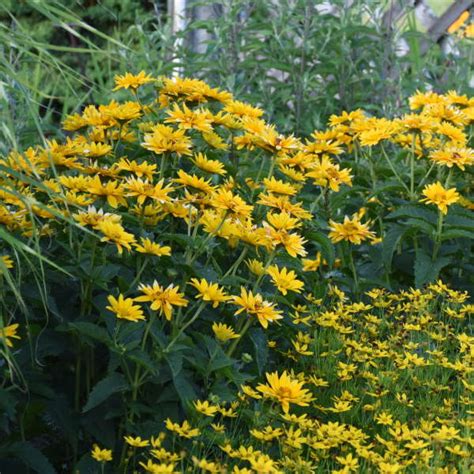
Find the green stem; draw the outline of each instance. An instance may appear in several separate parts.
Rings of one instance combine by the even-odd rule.
[[[165,353],[168,353],[173,345],[175,344],[180,337],[183,332],[196,320],[204,308],[207,302],[203,301],[202,301],[200,305],[197,309],[196,312],[192,318],[185,324],[180,329],[176,335],[166,348],[164,350]]]
[[[223,279],[230,275],[235,275],[236,272],[242,261],[245,257],[247,253],[248,249],[248,247],[244,247],[241,253],[234,263],[227,271],[222,277],[222,279]]]
[[[409,194],[410,190],[398,173],[395,168],[393,164],[387,154],[383,146],[381,146],[382,153],[390,168],[397,179]]]
[[[433,246],[433,251],[432,260],[435,261],[438,255],[439,249],[441,244],[441,240],[443,224],[443,220],[444,216],[442,212],[440,211],[439,210],[438,217],[437,228],[434,247]]]
[[[349,261],[353,276],[354,284],[354,291],[357,298],[359,295],[359,283],[356,269],[353,257],[353,251],[352,246],[349,245],[349,249],[348,253],[349,257]]]
[[[410,198],[411,200],[415,200],[415,175],[414,171],[415,167],[415,157],[416,137],[416,133],[413,133],[411,148],[410,163]]]
[[[241,331],[239,332],[240,336],[239,338],[234,339],[231,345],[228,350],[227,355],[227,356],[231,356],[235,350],[239,342],[243,337],[251,325],[253,321],[254,320],[250,317],[249,317]]]

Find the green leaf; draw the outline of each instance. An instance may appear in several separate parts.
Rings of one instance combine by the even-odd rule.
[[[390,228],[384,237],[382,243],[382,258],[384,266],[386,271],[390,271],[394,252],[396,248],[401,240],[403,236],[409,229],[405,227],[397,225]]]
[[[388,214],[386,217],[387,219],[404,218],[413,218],[422,220],[427,222],[435,226],[437,222],[437,213],[430,209],[423,207],[412,205],[405,205]]]
[[[417,288],[421,287],[427,283],[431,282],[437,279],[439,274],[440,270],[451,262],[451,259],[447,257],[443,257],[439,258],[435,261],[432,260],[431,256],[427,255],[424,251],[420,249],[416,254],[414,271],[415,275],[415,284]]]
[[[110,338],[106,330],[94,323],[78,321],[78,322],[71,323],[67,324],[67,327],[77,331],[78,333],[86,336],[94,340],[107,344],[110,342]],[[58,331],[63,329],[58,327]]]
[[[82,411],[87,412],[102,403],[115,393],[123,391],[127,389],[128,385],[123,375],[115,373],[108,376],[96,384],[90,393],[88,400]]]
[[[323,233],[319,232],[311,231],[313,232],[305,233],[305,237],[311,242],[313,241],[318,243],[321,248],[321,252],[323,257],[327,262],[330,267],[332,267],[334,263],[335,259],[335,253],[334,246],[330,239]]]
[[[30,468],[40,474],[56,474],[56,471],[50,462],[42,452],[35,447],[29,442],[19,442],[10,446],[8,450],[11,454],[20,459]]]
[[[267,338],[265,332],[260,328],[255,328],[250,331],[250,338],[254,346],[255,350],[255,358],[257,365],[258,370],[260,375],[262,374],[266,366],[268,358],[269,351],[268,350]]]

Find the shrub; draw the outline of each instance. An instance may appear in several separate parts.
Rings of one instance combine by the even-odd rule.
[[[354,470],[363,462],[388,472],[410,466],[464,466],[465,449],[458,425],[467,430],[468,355],[472,345],[464,320],[472,308],[466,303],[474,226],[468,174],[474,158],[468,134],[474,117],[474,100],[457,94],[416,93],[410,100],[411,113],[395,119],[372,117],[358,110],[331,117],[328,128],[305,139],[282,135],[262,118],[265,112],[199,80],[154,78],[144,72],[116,77],[116,91],[127,100],[89,107],[64,119],[67,140],[12,153],[2,160],[2,277],[3,347],[5,382],[0,392],[6,409],[3,419],[5,469],[18,469],[18,458],[40,472],[53,472],[49,462],[86,472],[112,464],[125,472],[137,463],[149,472],[178,472],[179,454],[159,450],[173,448],[160,434],[164,427],[187,440],[182,447],[191,452],[182,465],[219,473],[203,456],[223,464],[219,431],[226,429],[231,445],[223,448],[229,457],[247,459],[256,472],[296,471],[315,462],[322,469],[340,464]],[[246,424],[259,439],[284,435],[280,451],[274,446],[252,455],[235,445],[247,436]],[[437,387],[449,393],[438,410],[429,410],[427,387]],[[163,467],[129,453],[127,446],[138,448],[151,445]],[[441,276],[456,289],[433,283],[427,291],[407,290],[389,295],[388,291],[432,282]],[[203,418],[195,423],[193,406],[205,415],[221,414],[223,423],[210,428]],[[397,398],[384,396],[396,387],[409,392],[400,399],[400,416],[393,412]],[[347,428],[352,437],[325,436],[326,430]],[[262,410],[260,421],[248,425],[249,408]],[[452,441],[432,462],[439,442]],[[236,398],[243,384],[245,394],[258,404]],[[371,422],[370,412],[381,428],[356,427]],[[278,425],[281,413],[297,426]],[[347,450],[349,444],[364,461],[356,461]],[[314,397],[328,381],[328,387],[315,405]],[[364,441],[367,435],[378,442],[376,449]],[[268,385],[253,380],[267,373]],[[176,425],[189,412],[191,423]]]

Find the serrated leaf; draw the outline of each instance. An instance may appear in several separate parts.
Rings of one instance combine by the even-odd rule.
[[[451,262],[451,259],[447,257],[441,257],[434,261],[432,260],[431,256],[427,255],[423,250],[419,250],[416,255],[415,262],[414,270],[415,276],[415,284],[417,288],[421,287],[427,283],[431,282],[437,279],[439,274],[440,270]]]
[[[125,390],[129,387],[123,375],[115,373],[108,376],[96,384],[90,393],[88,400],[82,411],[86,412],[94,408],[105,401],[112,395]]]
[[[29,442],[19,442],[10,446],[8,450],[11,454],[20,459],[30,468],[39,474],[56,474],[56,471],[50,462],[43,453]]]
[[[255,328],[250,331],[250,338],[254,346],[255,350],[255,358],[257,365],[258,370],[260,375],[262,374],[266,366],[268,358],[268,347],[266,334],[263,330],[259,328]]]
[[[420,219],[429,223],[436,226],[437,220],[437,213],[427,208],[413,205],[405,205],[388,214],[386,217],[387,219],[402,218],[411,218]]]
[[[332,267],[334,263],[335,259],[335,253],[334,246],[330,239],[323,233],[319,232],[311,231],[313,232],[305,233],[305,237],[311,242],[312,241],[316,242],[320,245],[323,258],[327,261],[329,266]]]
[[[110,342],[110,338],[106,330],[96,324],[88,322],[80,322],[68,323],[67,327],[78,331],[79,333],[84,335],[92,339],[102,342],[106,344]]]

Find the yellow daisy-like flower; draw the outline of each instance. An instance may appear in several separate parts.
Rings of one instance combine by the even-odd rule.
[[[440,165],[443,165],[452,168],[454,165],[464,171],[466,166],[474,164],[474,150],[470,148],[449,147],[439,150],[434,151],[429,155],[430,160]]]
[[[144,440],[139,436],[135,437],[135,438],[131,436],[124,436],[124,441],[125,439],[126,443],[133,447],[146,447],[150,444],[148,440]]]
[[[139,290],[145,295],[135,298],[135,301],[144,302],[151,302],[151,310],[160,311],[160,314],[164,314],[167,320],[170,321],[172,316],[173,306],[179,306],[184,307],[188,305],[188,301],[184,297],[184,293],[179,293],[179,287],[176,287],[172,284],[165,288],[154,281],[152,285],[139,284]]]
[[[426,197],[420,200],[420,202],[424,202],[436,205],[443,214],[447,214],[448,206],[455,203],[459,200],[460,196],[457,192],[455,188],[445,189],[442,184],[438,180],[438,182],[425,186],[425,187],[421,193]]]
[[[200,298],[204,301],[208,301],[213,303],[212,305],[214,309],[221,303],[227,302],[230,298],[216,283],[210,283],[203,279],[199,280],[193,277],[190,281],[191,286],[195,287],[198,291],[198,295],[196,295],[196,298]]]
[[[105,449],[101,449],[97,444],[94,444],[91,453],[92,458],[99,462],[107,462],[112,461],[112,450]]]
[[[240,335],[235,333],[234,329],[226,324],[214,322],[212,326],[212,329],[216,338],[222,342],[227,342],[228,340],[235,339],[240,337]]]
[[[140,244],[135,243],[134,246],[137,252],[147,254],[158,256],[171,256],[171,247],[167,246],[162,246],[159,244],[151,241],[150,239],[141,237]]]
[[[181,129],[175,130],[167,125],[159,125],[154,128],[153,133],[145,134],[144,137],[143,147],[157,154],[162,154],[168,152],[175,152],[178,156],[185,155],[192,155],[191,149],[192,145],[191,139],[186,135],[185,130]]]
[[[197,428],[192,428],[186,419],[181,425],[177,423],[173,423],[168,417],[165,422],[166,428],[171,431],[176,433],[180,436],[186,438],[192,438],[200,435],[200,430]]]
[[[330,230],[329,237],[332,242],[336,243],[344,240],[359,245],[366,239],[375,239],[375,234],[371,231],[370,231],[367,224],[362,224],[358,216],[355,214],[351,220],[348,216],[345,216],[343,223],[337,223],[332,220],[330,222]]]
[[[271,373],[267,373],[266,376],[268,384],[259,384],[256,389],[264,395],[264,397],[278,400],[280,403],[284,412],[288,413],[290,405],[291,404],[302,406],[308,406],[310,401],[313,399],[308,389],[303,389],[304,383],[292,378],[284,371],[280,377],[277,372]]]
[[[119,254],[122,254],[124,246],[127,250],[131,250],[131,244],[135,242],[135,238],[133,234],[126,232],[120,223],[112,221],[108,219],[104,219],[99,221],[95,227],[95,228],[105,235],[101,240],[103,242],[109,241],[114,243],[117,247]]]
[[[137,90],[140,86],[155,80],[149,75],[148,75],[142,70],[136,75],[129,73],[124,74],[126,75],[118,75],[114,77],[116,87],[112,90],[115,91],[123,88],[128,89]]]
[[[3,340],[8,347],[13,347],[13,342],[9,339],[20,339],[20,336],[17,335],[17,331],[19,327],[19,323],[17,323],[4,327],[0,327],[0,340]]]
[[[13,268],[14,264],[14,263],[10,256],[8,255],[2,255],[4,256],[0,256],[0,259],[3,263],[6,268],[9,269]],[[0,275],[2,271],[2,270],[0,267]]]
[[[208,159],[206,155],[202,153],[197,153],[194,157],[193,162],[197,167],[204,171],[209,173],[221,175],[225,175],[227,172],[224,167],[224,166],[220,161]]]
[[[193,403],[193,404],[196,410],[201,413],[207,416],[213,417],[218,411],[220,407],[211,405],[208,401],[206,401],[202,402],[198,400],[194,402]]]
[[[257,276],[261,276],[265,274],[265,267],[263,263],[258,260],[254,259],[249,259],[251,260],[246,261],[246,264],[249,269],[253,274]]]
[[[267,273],[269,274],[272,279],[274,284],[283,295],[286,295],[288,291],[292,291],[300,293],[304,286],[303,282],[297,279],[295,271],[289,271],[285,268],[279,269],[277,265],[272,265],[267,269]]]
[[[108,301],[110,306],[105,307],[111,311],[111,312],[115,313],[117,318],[121,319],[125,319],[130,321],[137,322],[145,319],[142,308],[138,305],[134,305],[135,299],[131,298],[125,298],[121,293],[117,299],[111,295],[108,296]]]
[[[241,307],[234,313],[237,315],[244,311],[251,315],[253,315],[257,317],[261,325],[266,329],[268,328],[268,323],[284,318],[281,314],[282,312],[277,309],[274,304],[264,300],[262,296],[259,294],[254,295],[251,291],[247,291],[244,287],[241,287],[241,295],[232,297],[234,304]]]

